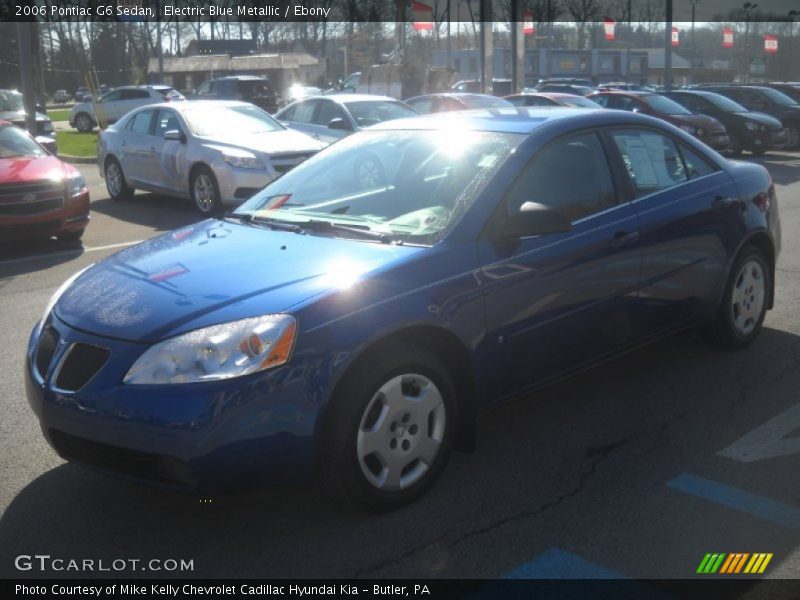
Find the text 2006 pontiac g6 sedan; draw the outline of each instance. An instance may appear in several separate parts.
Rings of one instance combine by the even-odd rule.
[[[781,243],[773,182],[763,166],[727,161],[679,129],[646,116],[619,111],[514,108],[392,121],[336,143],[276,180],[230,215],[171,232],[116,254],[75,275],[58,290],[32,334],[27,352],[27,394],[49,442],[63,458],[124,477],[198,491],[253,485],[278,477],[316,473],[326,490],[376,511],[399,507],[422,495],[440,474],[452,448],[469,448],[476,415],[566,374],[681,329],[700,325],[719,346],[739,349],[754,340],[773,301],[775,260]],[[384,179],[369,190],[354,179],[352,166],[366,157],[381,161]]]

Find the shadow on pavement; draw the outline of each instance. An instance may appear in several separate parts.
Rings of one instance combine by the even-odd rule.
[[[116,201],[106,198],[96,200],[91,203],[92,212],[102,214],[134,224],[150,227],[158,231],[169,231],[183,226],[201,221],[205,218],[199,214],[190,200],[149,193],[136,193],[131,200],[123,201]]]

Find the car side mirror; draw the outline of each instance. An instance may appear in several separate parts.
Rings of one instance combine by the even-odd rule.
[[[351,127],[344,119],[340,118],[333,118],[327,125],[328,129],[347,131],[352,131]]]
[[[178,141],[181,143],[185,143],[187,140],[186,135],[182,132],[178,130],[168,130],[163,134],[164,139],[168,141]]]
[[[500,236],[507,238],[518,238],[539,235],[567,232],[571,230],[571,222],[559,211],[539,203],[524,202],[517,213],[509,216],[502,225],[500,229]]]

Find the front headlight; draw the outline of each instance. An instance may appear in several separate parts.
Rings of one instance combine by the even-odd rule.
[[[696,135],[696,131],[694,127],[687,125],[681,125],[678,127],[684,131],[692,135]]]
[[[161,342],[148,349],[133,365],[123,380],[125,384],[173,384],[220,380],[234,378],[264,370],[284,364],[289,360],[295,337],[296,321],[291,315],[278,314],[244,319],[192,331]]]
[[[42,128],[42,131],[48,133],[52,133],[54,129],[52,121],[45,121]]]
[[[746,129],[750,130],[751,131],[755,131],[758,129],[758,125],[754,122],[746,121],[744,124]]]
[[[264,164],[260,159],[250,152],[244,151],[228,150],[230,151],[223,151],[222,156],[223,160],[235,168],[254,169],[258,169],[265,170],[266,168]]]
[[[65,182],[68,196],[73,197],[80,194],[86,186],[85,179],[79,172],[76,172],[66,178]]]
[[[40,335],[46,321],[58,300],[76,279],[95,264],[93,263],[74,274],[61,285],[51,297],[47,304],[42,317],[37,328],[37,335]]]

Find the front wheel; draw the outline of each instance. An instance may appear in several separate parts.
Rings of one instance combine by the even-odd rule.
[[[796,127],[787,127],[786,132],[787,136],[786,147],[791,149],[797,147],[800,143],[800,130]]]
[[[77,130],[82,133],[86,133],[90,132],[94,129],[95,125],[94,121],[87,113],[81,113],[76,116],[75,121],[75,125]]]
[[[192,198],[198,211],[205,216],[210,216],[219,212],[222,206],[219,189],[216,179],[212,171],[206,167],[198,167],[193,172],[190,184]]]
[[[65,232],[60,233],[56,236],[59,241],[66,242],[76,242],[81,240],[84,234],[85,230],[84,229],[76,230]]]
[[[771,270],[763,253],[755,247],[747,247],[740,254],[733,266],[723,299],[716,318],[706,331],[712,343],[723,349],[740,349],[750,344],[757,336],[762,326],[766,313],[771,285]]]
[[[743,150],[741,142],[738,137],[730,134],[729,139],[728,155],[734,157],[741,156]]]
[[[410,503],[425,493],[439,476],[448,458],[456,422],[455,386],[448,371],[437,357],[424,349],[398,343],[366,358],[345,380],[331,402],[320,449],[324,488],[335,495],[369,510],[381,512],[395,509]]]

